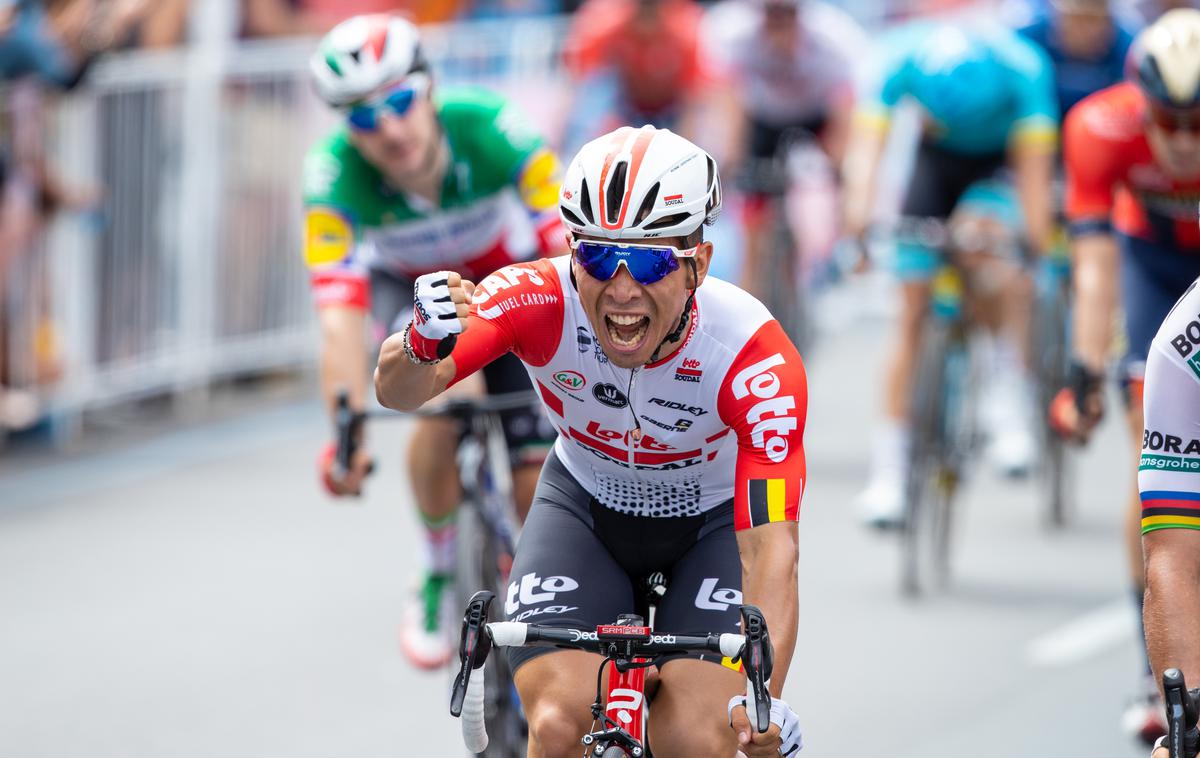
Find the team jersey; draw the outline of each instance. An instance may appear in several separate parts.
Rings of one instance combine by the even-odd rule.
[[[866,84],[858,107],[857,120],[885,129],[895,108],[908,98],[919,103],[926,117],[925,141],[958,154],[981,155],[1001,153],[1014,141],[1055,144],[1058,119],[1051,64],[1043,51],[1006,28],[966,29],[941,23],[913,22],[886,35],[880,43],[883,52]],[[971,103],[986,103],[985,107],[959,108],[951,118],[939,113],[940,104],[926,101],[927,84],[936,81],[948,56],[946,51],[964,45],[979,51],[996,65],[996,73],[985,85],[990,92],[971,92]]]
[[[599,503],[618,512],[651,517],[691,516],[734,499],[736,529],[796,519],[805,481],[803,430],[807,407],[807,386],[802,360],[780,326],[756,299],[729,283],[708,276],[696,293],[689,329],[679,349],[659,361],[631,370],[613,366],[601,349],[570,280],[569,256],[508,266],[484,280],[476,290],[466,331],[459,336],[453,352],[457,381],[509,350],[523,361],[559,434],[554,450],[566,468]]]
[[[1135,35],[1123,22],[1113,19],[1112,36],[1107,46],[1094,58],[1084,59],[1070,55],[1062,46],[1056,20],[1051,13],[1042,13],[1031,22],[1019,28],[1018,33],[1043,49],[1053,63],[1056,94],[1060,113],[1065,114],[1087,95],[1120,82],[1124,79],[1125,58]]]
[[[1200,287],[1194,282],[1167,317],[1153,341],[1147,360],[1144,390],[1145,427],[1138,478],[1142,507],[1142,533],[1160,529],[1175,528],[1200,529]]]
[[[658,113],[678,106],[682,99],[697,90],[701,82],[699,30],[703,11],[691,0],[664,0],[657,8],[658,19],[648,25],[638,20],[638,0],[587,0],[574,15],[564,46],[565,64],[575,78],[584,78],[602,70],[612,70],[618,77],[625,97],[634,108],[644,114]]]
[[[539,136],[504,98],[483,89],[446,87],[435,92],[435,108],[452,156],[437,205],[391,188],[379,172],[353,147],[347,127],[340,126],[308,152],[304,169],[305,234],[304,252],[318,304],[367,305],[369,270],[375,267],[408,278],[443,269],[456,270],[476,280],[511,262],[528,259],[540,249],[548,251],[564,237],[556,210],[560,173],[558,161]],[[534,213],[539,239],[530,234],[528,215]]]
[[[725,81],[735,88],[746,112],[757,121],[776,126],[795,124],[823,116],[837,104],[853,102],[855,57],[868,47],[865,33],[847,13],[822,2],[804,2],[796,15],[797,39],[793,52],[783,55],[773,50],[766,39],[764,13],[760,5],[750,0],[727,0],[711,9],[705,19],[703,38],[712,41],[704,47],[705,66],[712,78]]]
[[[1064,127],[1064,158],[1066,173],[1066,215],[1073,233],[1106,232],[1111,227],[1124,234],[1191,252],[1200,250],[1200,230],[1197,226],[1197,203],[1200,198],[1200,178],[1184,181],[1175,180],[1155,161],[1146,134],[1146,103],[1140,91],[1132,83],[1121,83],[1087,97],[1069,114]]]

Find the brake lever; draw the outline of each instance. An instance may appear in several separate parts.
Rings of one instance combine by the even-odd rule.
[[[452,716],[457,717],[461,714],[468,685],[472,671],[483,666],[492,647],[492,641],[485,628],[491,603],[495,598],[494,593],[483,590],[475,593],[469,601],[464,616],[459,648],[460,668],[453,682],[450,710]]]
[[[340,390],[336,397],[335,421],[337,446],[336,450],[335,463],[339,478],[346,475],[350,470],[351,464],[356,446],[354,436],[354,414],[349,405],[349,393],[345,390]]]
[[[767,629],[764,615],[757,606],[743,605],[740,609],[742,620],[742,632],[746,640],[741,656],[748,680],[748,696],[753,697],[754,707],[755,727],[759,733],[765,733],[770,727],[771,697],[766,687],[773,669],[773,650]]]

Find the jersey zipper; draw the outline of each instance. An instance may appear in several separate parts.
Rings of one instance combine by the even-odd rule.
[[[634,399],[633,394],[638,368],[634,368],[630,370],[630,375],[626,394],[629,408],[635,424],[635,429],[631,430],[629,437],[630,441],[629,446],[629,464],[636,477],[635,454],[635,449],[640,443],[642,436],[642,429],[634,405]]]

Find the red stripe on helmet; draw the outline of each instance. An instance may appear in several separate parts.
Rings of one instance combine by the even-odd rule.
[[[376,61],[381,60],[388,36],[390,17],[385,14],[376,14],[371,17],[366,46],[373,54]]]
[[[646,152],[656,133],[656,128],[647,125],[638,130],[637,136],[631,150],[631,161],[626,174],[626,184],[616,224],[608,224],[605,204],[607,195],[607,177],[617,155],[633,127],[622,127],[613,134],[602,171],[599,191],[600,199],[600,223],[603,228],[615,230],[622,228],[627,213],[637,175]]]

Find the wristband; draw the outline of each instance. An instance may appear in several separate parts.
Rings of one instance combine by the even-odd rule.
[[[1072,359],[1068,371],[1067,386],[1073,391],[1077,410],[1083,415],[1087,410],[1085,406],[1086,398],[1099,390],[1103,379],[1102,375],[1093,371],[1087,366],[1077,359]]]
[[[438,355],[439,341],[428,339],[412,329],[413,323],[410,321],[403,331],[402,340],[402,346],[405,354],[412,363],[419,365],[434,365],[440,362]]]

